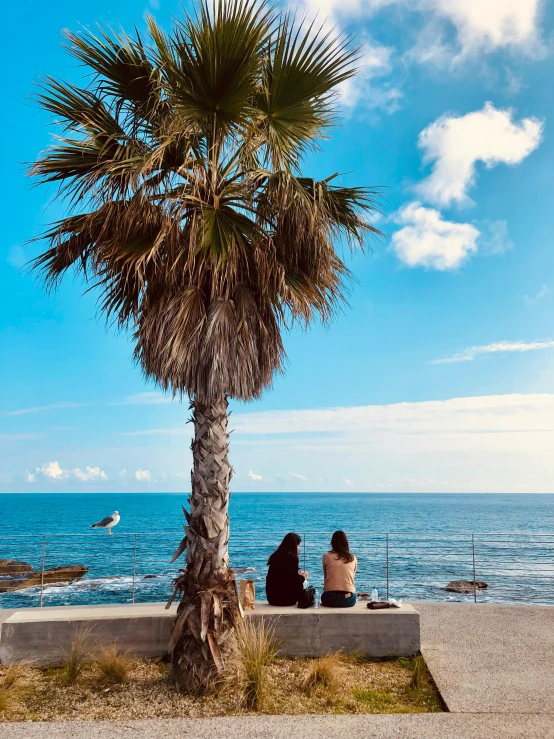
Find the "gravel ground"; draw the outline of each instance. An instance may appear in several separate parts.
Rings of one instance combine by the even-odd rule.
[[[241,673],[233,672],[219,693],[195,699],[178,693],[168,677],[168,665],[157,661],[122,659],[128,679],[120,685],[108,681],[95,664],[87,664],[75,684],[67,685],[64,667],[33,668],[28,666],[13,668],[0,666],[0,678],[15,671],[22,693],[6,713],[0,712],[1,719],[19,722],[30,720],[34,722],[126,720],[205,718],[263,713],[276,715],[323,714],[399,713],[441,711],[440,699],[428,674],[423,673],[418,691],[410,687],[413,669],[410,662],[367,662],[344,656],[322,660],[278,660],[267,666],[263,705],[256,711],[248,711],[244,702]],[[325,681],[308,684],[308,677],[314,668],[323,669]],[[108,666],[113,672],[114,662],[109,660]]]

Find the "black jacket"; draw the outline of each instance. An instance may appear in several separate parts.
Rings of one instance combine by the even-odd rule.
[[[269,604],[277,606],[290,606],[295,605],[298,601],[303,588],[304,576],[299,574],[297,561],[295,562],[294,558],[287,556],[281,559],[273,559],[269,567],[266,579],[266,593]]]

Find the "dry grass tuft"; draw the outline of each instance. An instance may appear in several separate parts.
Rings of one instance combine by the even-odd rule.
[[[422,690],[425,686],[427,674],[427,668],[422,656],[417,656],[413,659],[411,668],[412,670],[412,675],[410,683],[410,687],[415,690],[418,691]]]
[[[72,640],[70,649],[64,661],[61,676],[62,680],[68,685],[74,685],[79,679],[85,669],[87,663],[91,661],[91,653],[93,630],[91,626],[80,626],[76,631]]]
[[[320,658],[314,661],[311,666],[305,680],[305,689],[310,695],[319,688],[323,688],[328,692],[336,692],[338,685],[337,677],[336,673],[342,662],[342,657],[337,654],[332,654]]]
[[[0,714],[8,713],[20,706],[29,691],[29,688],[20,669],[14,666],[10,666],[0,680]]]
[[[115,644],[104,647],[96,660],[96,665],[104,682],[111,684],[123,684],[127,682],[129,677],[131,662],[127,655],[118,651],[117,646]]]
[[[274,627],[263,619],[257,624],[251,619],[245,619],[237,631],[237,663],[234,670],[234,678],[238,677],[239,681],[242,685],[243,699],[246,708],[257,711],[261,710],[266,700],[268,691],[267,668],[275,659],[278,649]]]

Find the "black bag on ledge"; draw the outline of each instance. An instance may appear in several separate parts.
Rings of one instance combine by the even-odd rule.
[[[306,609],[314,606],[315,600],[315,586],[309,586],[303,590],[298,601],[297,607],[302,609]]]

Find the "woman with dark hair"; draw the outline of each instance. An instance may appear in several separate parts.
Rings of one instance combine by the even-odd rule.
[[[271,554],[268,561],[269,568],[266,579],[266,593],[269,604],[276,606],[292,606],[297,604],[303,589],[305,579],[308,577],[308,573],[299,571],[299,553],[301,539],[298,534],[291,532],[286,535],[276,551]]]
[[[331,550],[323,555],[324,587],[321,602],[323,606],[335,608],[345,608],[354,606],[357,600],[354,579],[357,566],[357,558],[350,552],[348,538],[344,532],[339,530],[334,533],[331,539]]]

